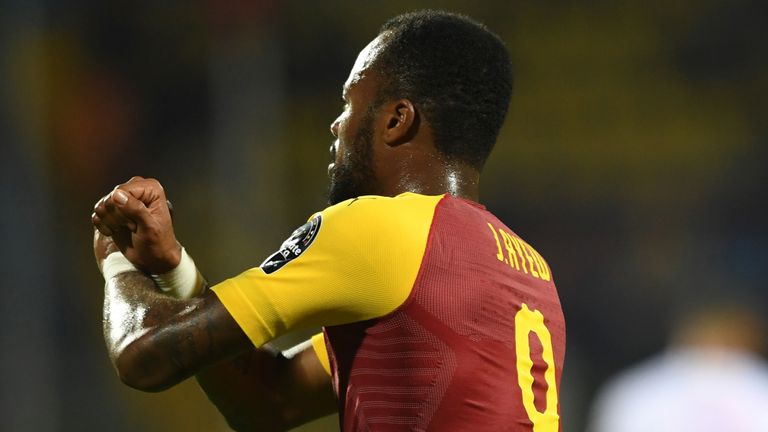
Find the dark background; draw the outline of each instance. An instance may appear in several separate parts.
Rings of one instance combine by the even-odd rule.
[[[90,214],[94,201],[134,174],[159,178],[176,206],[177,234],[211,281],[218,281],[259,263],[307,216],[324,206],[330,123],[341,111],[340,89],[356,56],[388,17],[416,8],[437,7],[466,13],[485,23],[507,42],[516,68],[516,87],[508,120],[483,177],[482,202],[548,258],[558,285],[568,327],[568,345],[561,394],[564,431],[582,431],[595,390],[613,373],[664,348],[674,318],[698,303],[723,300],[746,302],[761,313],[767,310],[768,242],[766,191],[768,57],[765,2],[680,0],[488,2],[471,1],[223,1],[110,2],[2,0],[0,12],[0,172],[2,176],[0,330],[0,429],[7,431],[124,431],[225,430],[224,423],[192,381],[163,394],[147,395],[123,387],[110,367],[101,336],[102,280],[92,260]],[[304,430],[328,430],[331,420]]]

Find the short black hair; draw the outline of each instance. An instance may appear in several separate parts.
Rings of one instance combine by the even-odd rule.
[[[377,96],[378,101],[407,98],[420,110],[432,128],[437,149],[449,160],[463,162],[481,169],[495,143],[507,112],[512,91],[512,70],[508,52],[502,40],[483,25],[465,16],[443,11],[424,10],[403,14],[391,19],[383,25],[380,31],[382,46],[372,65],[374,71],[380,74],[381,82]]]

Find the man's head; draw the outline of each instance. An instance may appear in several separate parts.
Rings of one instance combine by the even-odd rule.
[[[387,22],[378,35],[360,54],[344,86],[344,110],[331,126],[332,133],[338,138],[331,147],[336,161],[328,168],[331,179],[330,203],[365,194],[389,194],[402,192],[404,187],[391,187],[398,179],[417,178],[420,170],[439,164],[461,166],[479,172],[493,147],[507,112],[512,87],[511,68],[507,52],[501,40],[483,26],[465,17],[444,12],[422,11],[398,16]]]

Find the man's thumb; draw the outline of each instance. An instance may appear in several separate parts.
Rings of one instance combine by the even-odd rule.
[[[128,195],[124,192],[120,190],[116,190],[113,195],[114,195],[114,199],[117,204],[120,205],[125,205],[128,201]]]
[[[143,202],[142,202],[123,190],[118,189],[113,192],[113,200],[118,210],[123,216],[132,221],[137,225],[141,225],[145,227],[153,225],[155,221],[153,219],[148,209]],[[131,230],[135,232],[135,227],[129,227]]]

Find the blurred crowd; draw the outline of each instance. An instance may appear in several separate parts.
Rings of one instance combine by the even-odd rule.
[[[768,36],[766,3],[750,0],[494,2],[442,1],[342,2],[257,1],[75,2],[3,0],[0,16],[0,186],[5,204],[0,215],[2,276],[6,283],[0,304],[0,431],[104,430],[119,431],[225,430],[225,424],[192,382],[163,394],[145,395],[123,387],[111,369],[101,338],[101,278],[92,260],[90,214],[95,200],[134,174],[159,178],[174,203],[178,236],[213,283],[259,263],[307,216],[324,206],[330,123],[341,109],[340,88],[357,54],[388,17],[425,6],[463,12],[487,24],[507,42],[514,62],[515,89],[508,120],[483,177],[482,202],[547,257],[558,285],[569,330],[561,399],[564,430],[620,431],[600,426],[613,408],[596,394],[627,394],[618,388],[649,372],[650,362],[606,385],[614,374],[667,349],[653,364],[690,355],[691,329],[712,327],[686,314],[700,306],[726,303],[750,306],[724,322],[768,312],[768,203],[766,199],[768,148]],[[765,338],[752,338],[748,356],[760,370]],[[757,318],[736,334],[764,335],[764,323]],[[332,419],[304,430],[326,430]]]

